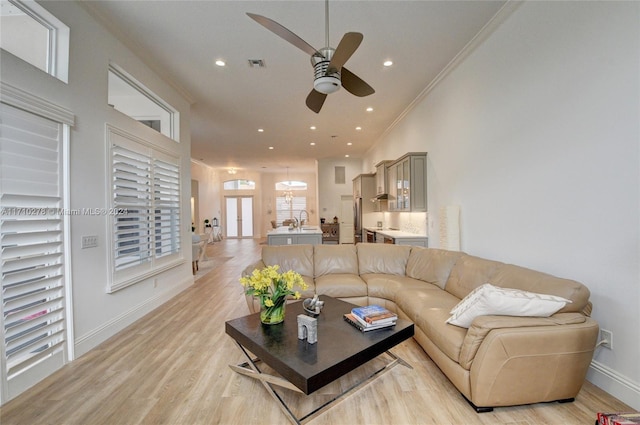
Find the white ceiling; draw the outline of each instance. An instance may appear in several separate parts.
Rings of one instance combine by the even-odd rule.
[[[314,169],[314,159],[361,157],[428,85],[501,8],[505,1],[404,1],[355,1],[335,0],[330,2],[330,45],[335,48],[345,32],[354,31],[364,33],[364,41],[345,66],[373,87],[377,93],[363,98],[355,97],[343,89],[329,95],[319,115],[311,111],[305,105],[305,98],[313,86],[313,72],[308,55],[250,19],[245,12],[260,14],[277,21],[317,49],[325,47],[325,1],[312,0],[284,1],[99,1],[83,2],[90,10],[126,38],[128,45],[133,48],[157,71],[188,95],[193,102],[191,127],[192,157],[216,168],[257,169],[263,171],[281,171],[286,167],[293,169]],[[264,59],[267,68],[256,69],[249,66],[248,59]],[[228,64],[222,68],[213,63],[219,58]],[[382,65],[388,58],[395,63],[387,69]],[[374,112],[365,112],[366,107],[374,107]]]

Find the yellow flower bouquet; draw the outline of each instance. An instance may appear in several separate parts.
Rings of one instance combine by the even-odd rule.
[[[300,274],[291,270],[280,273],[278,264],[260,269],[253,270],[252,274],[248,276],[240,278],[240,282],[245,288],[245,294],[259,298],[261,306],[261,321],[266,324],[274,324],[283,322],[287,295],[297,299],[301,296],[300,292],[293,290],[297,286],[304,290],[308,288]]]

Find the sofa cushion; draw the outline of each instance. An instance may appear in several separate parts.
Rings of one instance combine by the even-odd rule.
[[[499,268],[503,263],[463,254],[456,262],[452,269],[444,289],[456,297],[462,299],[472,291],[487,282],[493,282],[492,278]]]
[[[384,274],[372,273],[359,276],[366,282],[369,296],[388,300],[395,301],[399,292],[402,291],[413,288],[423,288],[427,290],[440,290],[437,286],[429,284],[423,281],[403,276]]]
[[[384,273],[394,275],[404,276],[406,271],[406,267],[411,248],[410,246],[369,243],[361,243],[356,245],[359,269],[359,274],[378,273]]]
[[[336,298],[342,298],[367,296],[367,286],[363,280],[356,274],[340,273],[334,274],[326,274],[315,279],[315,283],[316,293],[320,295],[327,295]]]
[[[315,278],[323,275],[340,273],[358,275],[358,261],[356,249],[354,245],[314,245],[314,268]]]
[[[451,317],[445,322],[464,328],[468,328],[476,317],[491,315],[534,317],[547,317],[558,311],[567,303],[572,303],[567,299],[551,295],[535,293],[512,288],[500,288],[487,283],[479,287],[470,293],[451,310]]]
[[[424,287],[416,287],[398,292],[396,302],[398,306],[415,324],[426,336],[435,345],[448,357],[458,363],[462,346],[467,330],[459,327],[447,324],[446,320],[450,316],[449,312],[460,300],[447,292],[439,289],[436,285],[425,284]]]
[[[456,262],[463,254],[462,252],[420,247],[412,247],[408,260],[406,268],[406,276],[417,279],[433,284],[437,285],[443,290],[453,266]]]
[[[292,270],[297,272],[303,276],[314,277],[313,250],[313,245],[287,245],[275,246],[265,245],[262,250],[262,259],[265,265],[279,265],[281,272]]]

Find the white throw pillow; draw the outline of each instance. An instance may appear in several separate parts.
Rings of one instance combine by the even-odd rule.
[[[451,310],[452,316],[445,322],[461,327],[468,328],[477,316],[486,315],[500,315],[536,317],[549,317],[572,301],[561,297],[551,295],[535,293],[514,289],[497,287],[487,283],[472,291]]]

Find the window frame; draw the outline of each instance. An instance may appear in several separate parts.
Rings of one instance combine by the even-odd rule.
[[[10,53],[28,63],[65,83],[68,83],[69,66],[70,28],[34,0],[3,0],[13,5],[47,29],[48,33],[47,48],[46,69],[42,69],[40,66],[29,61],[16,53]]]
[[[114,104],[108,104],[113,108],[123,114],[147,127],[152,129],[177,143],[180,143],[179,124],[179,112],[163,99],[136,79],[115,63],[110,63],[108,69],[107,93],[108,98],[111,97],[109,80],[109,76],[113,75],[143,98],[149,101],[169,115],[168,122],[169,127],[167,132],[159,131],[152,126],[146,123],[151,117],[144,115],[140,115],[136,117],[124,111]]]
[[[112,293],[145,280],[184,263],[181,223],[182,219],[182,198],[184,194],[182,190],[181,160],[180,156],[167,151],[121,129],[107,123],[107,161],[108,179],[107,202],[108,208],[106,212],[109,217],[108,224],[113,231],[109,232],[109,265],[110,275],[106,289],[107,293]],[[115,186],[117,177],[114,172],[114,155],[125,150],[148,159],[149,171],[147,188],[148,192],[148,204],[141,207],[143,219],[146,224],[147,242],[138,242],[137,247],[146,245],[147,257],[127,267],[117,267],[119,245],[116,233],[119,224],[118,219],[128,212],[114,200],[118,192]],[[159,218],[164,215],[158,213],[160,205],[166,208],[166,204],[156,199],[158,168],[162,168],[165,174],[166,166],[158,167],[157,162],[169,163],[174,167],[176,180],[173,184],[172,204],[176,211],[173,217],[174,222],[169,231],[170,242],[173,247],[167,252],[162,250],[158,252],[158,241],[166,240],[167,233],[157,233]]]

